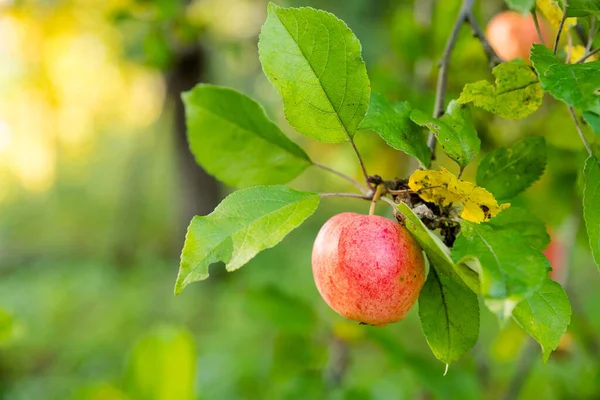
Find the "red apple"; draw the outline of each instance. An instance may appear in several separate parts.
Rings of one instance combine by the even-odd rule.
[[[383,326],[403,319],[416,301],[425,280],[425,263],[421,248],[406,229],[394,221],[383,217],[363,215],[347,212],[332,217],[321,229],[315,241],[312,256],[313,274],[318,291],[329,306],[345,318],[376,326]]]
[[[528,14],[524,15],[513,11],[506,11],[498,14],[491,19],[487,27],[487,38],[490,44],[501,59],[508,60],[512,60],[518,58],[529,59],[530,49],[534,43],[540,43],[532,16]],[[540,25],[540,30],[547,46],[552,42],[551,30],[545,20],[538,18]]]

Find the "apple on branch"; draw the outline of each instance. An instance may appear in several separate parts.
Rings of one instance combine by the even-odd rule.
[[[345,318],[376,326],[381,326],[402,320],[416,302],[425,280],[425,261],[420,247],[407,230],[396,222],[380,216],[359,214],[347,212],[336,215],[328,220],[321,229],[315,241],[312,256],[313,275],[319,292],[328,305]]]

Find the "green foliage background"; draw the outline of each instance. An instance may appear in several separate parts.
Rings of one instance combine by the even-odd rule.
[[[595,398],[600,396],[600,314],[595,311],[600,301],[599,278],[580,217],[581,169],[586,156],[565,107],[547,96],[540,110],[523,120],[510,122],[473,107],[473,114],[483,154],[531,136],[544,136],[548,144],[548,165],[542,179],[512,203],[529,206],[563,242],[574,241],[574,253],[566,289],[575,309],[567,340],[546,364],[515,321],[499,327],[496,317],[483,306],[479,342],[475,348],[443,374],[445,366],[433,357],[419,326],[417,306],[403,322],[380,329],[360,327],[337,316],[323,303],[312,281],[310,255],[317,230],[332,215],[341,211],[367,212],[367,203],[342,199],[324,199],[317,213],[276,247],[258,255],[244,269],[228,275],[221,264],[210,267],[211,279],[192,285],[176,298],[172,293],[184,231],[178,219],[179,187],[176,147],[173,138],[173,105],[167,101],[159,120],[140,129],[96,124],[92,152],[77,162],[65,152],[56,152],[56,180],[44,191],[34,191],[8,177],[3,185],[10,194],[0,204],[0,397],[8,399],[280,399],[501,398],[527,359],[533,364],[519,398]],[[98,7],[102,15],[96,32],[120,32],[113,44],[124,62],[135,62],[149,69],[167,71],[179,47],[199,41],[208,53],[209,82],[235,88],[264,104],[269,116],[314,159],[358,177],[361,173],[349,146],[317,143],[299,135],[285,122],[281,100],[260,69],[256,36],[266,14],[266,2],[233,0],[207,2],[211,7],[167,1],[129,2],[106,9],[94,3],[62,1],[44,3],[16,1],[0,7],[37,18],[41,15],[76,15],[81,9]],[[285,6],[311,5],[332,12],[346,22],[361,41],[373,91],[423,110],[432,110],[438,59],[461,3],[457,1],[341,1],[278,1]],[[465,83],[493,79],[479,45],[466,27],[461,32],[451,64],[448,99],[458,98]],[[404,177],[416,167],[404,155],[392,150],[376,134],[357,132],[355,139],[371,172]],[[345,191],[346,183],[311,168],[291,183],[297,190]],[[505,7],[502,1],[481,1],[475,6],[482,24]],[[256,14],[256,22],[245,32],[223,29]],[[464,176],[475,181],[476,168],[467,166]],[[436,165],[457,169],[443,155]],[[190,18],[192,6],[201,7],[200,17]],[[231,192],[229,188],[220,187],[220,198]],[[90,96],[98,89],[89,81]],[[36,79],[27,76],[24,85]]]

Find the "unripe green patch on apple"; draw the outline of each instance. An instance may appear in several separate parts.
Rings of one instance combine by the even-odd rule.
[[[395,221],[379,216],[358,214],[348,212],[335,215],[325,223],[318,234],[313,247],[312,260],[313,274],[317,288],[326,303],[339,314],[348,319],[375,326],[381,326],[402,320],[414,305],[424,284],[426,274],[424,257],[421,248],[406,229]]]

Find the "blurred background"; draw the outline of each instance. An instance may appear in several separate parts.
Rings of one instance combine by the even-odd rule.
[[[553,237],[554,264],[575,308],[571,326],[557,352],[544,364],[538,347],[513,322],[501,328],[493,315],[483,307],[479,345],[443,376],[444,365],[433,357],[421,332],[415,307],[405,321],[383,328],[363,327],[343,320],[324,304],[313,283],[310,262],[312,243],[320,226],[333,214],[350,210],[366,213],[368,204],[352,199],[324,199],[318,212],[276,247],[260,254],[242,270],[229,274],[219,265],[212,266],[210,279],[192,285],[176,298],[173,291],[185,229],[192,216],[208,214],[231,189],[217,183],[196,165],[187,148],[180,93],[201,81],[232,87],[259,101],[271,117],[316,160],[360,178],[360,171],[350,146],[316,143],[294,133],[283,117],[281,100],[262,73],[257,52],[257,36],[266,16],[266,0],[0,0],[0,399],[164,400],[169,399],[466,399],[497,398],[600,399],[600,276],[592,261],[581,222],[579,176],[585,156],[566,108],[546,98],[543,107],[524,121],[507,121],[480,110],[473,110],[484,152],[531,135],[544,135],[549,143],[549,163],[544,178],[518,200],[547,222]],[[330,11],[347,22],[361,41],[373,90],[427,111],[432,109],[438,61],[460,5],[460,0],[276,0],[283,6],[309,5]],[[448,99],[457,96],[465,83],[492,77],[480,45],[464,27],[451,63]],[[405,156],[388,148],[377,135],[365,131],[355,137],[370,172],[389,177],[406,177],[414,167]],[[345,182],[311,169],[291,183],[294,188],[321,191],[349,191]],[[477,1],[476,12],[482,25],[505,7],[502,0]],[[442,158],[435,163],[456,171],[456,166]],[[466,170],[465,178],[474,178],[475,163]]]

